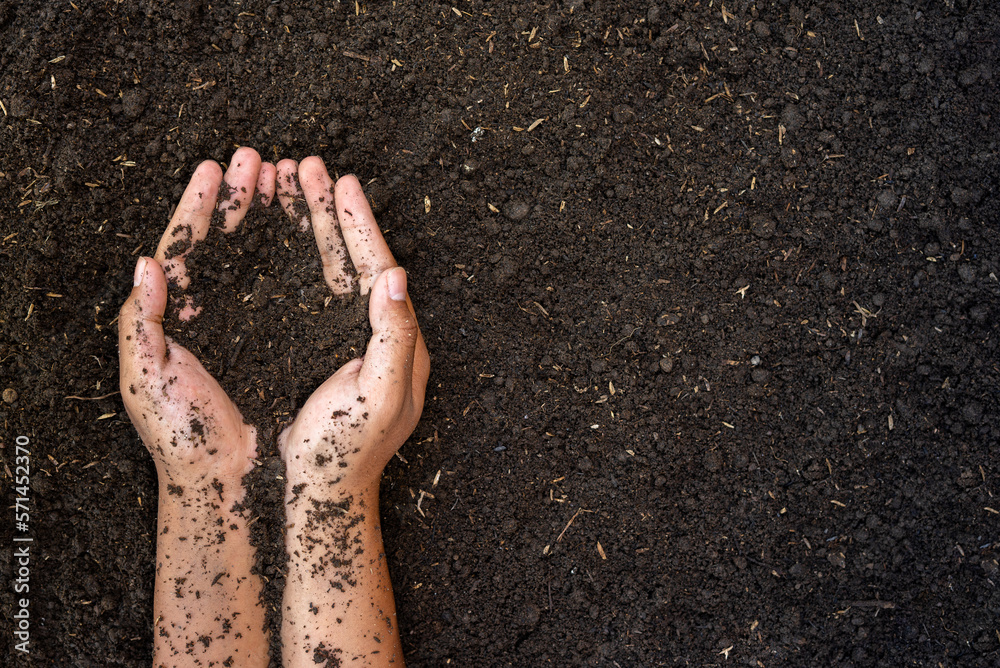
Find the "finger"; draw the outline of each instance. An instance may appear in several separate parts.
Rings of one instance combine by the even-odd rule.
[[[166,230],[162,236],[154,256],[163,268],[167,281],[183,289],[188,287],[189,281],[185,266],[185,259],[193,244],[206,237],[215,208],[219,187],[222,180],[222,171],[219,165],[213,161],[205,161],[196,169]]]
[[[274,165],[270,163],[262,163],[260,169],[256,186],[255,186],[257,202],[264,207],[268,207],[273,200],[276,186],[275,182],[276,174],[276,169]]]
[[[279,202],[291,220],[298,223],[301,231],[306,231],[310,228],[309,211],[299,184],[298,173],[298,163],[290,159],[285,159],[277,163],[276,189]]]
[[[234,231],[243,219],[253,199],[254,193],[261,167],[261,159],[257,151],[248,147],[242,147],[233,154],[229,167],[226,172],[220,190],[217,208],[224,216],[224,231],[228,233]]]
[[[341,178],[335,186],[336,212],[347,249],[357,273],[362,294],[367,294],[378,275],[384,271],[397,265],[383,237],[361,187],[356,177],[350,175]]]
[[[328,285],[335,294],[346,294],[351,292],[354,286],[356,273],[347,250],[337,218],[334,202],[334,185],[321,159],[317,157],[308,157],[299,164],[299,182],[309,210],[313,230],[322,261],[324,277]]]
[[[166,359],[166,346],[162,323],[167,297],[167,285],[165,276],[158,262],[154,258],[141,257],[136,264],[133,288],[120,312],[119,319],[120,380],[122,394],[127,397],[136,393],[136,386],[157,375]]]
[[[415,351],[420,334],[416,318],[407,300],[405,270],[396,267],[378,276],[372,288],[369,306],[370,320],[373,331],[358,378],[359,385],[367,394],[378,397],[381,404],[387,407],[391,415],[397,413],[413,398],[413,385],[412,380]]]

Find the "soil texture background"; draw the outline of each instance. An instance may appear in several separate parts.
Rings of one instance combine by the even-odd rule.
[[[136,256],[152,253],[196,164],[206,158],[226,162],[236,146],[254,146],[266,160],[321,155],[333,172],[358,174],[409,285],[433,363],[425,416],[383,479],[381,511],[407,661],[413,666],[995,666],[1000,664],[1000,487],[998,177],[1000,18],[987,0],[787,1],[714,0],[493,2],[207,2],[0,0],[0,434],[5,513],[0,551],[3,666],[143,666],[151,657],[156,491],[154,466],[124,412],[118,390],[116,313],[129,291]],[[10,622],[14,609],[14,440],[31,438],[31,655],[15,654]],[[299,406],[313,388],[281,386],[247,348],[236,365],[266,406]],[[240,329],[258,303],[252,300],[227,331],[204,334],[204,353],[226,367]],[[279,249],[272,252],[276,291],[283,277]],[[279,347],[295,333],[270,332]]]

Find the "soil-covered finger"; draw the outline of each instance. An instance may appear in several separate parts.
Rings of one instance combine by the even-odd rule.
[[[276,167],[276,192],[279,202],[289,219],[295,222],[299,230],[304,232],[310,230],[311,224],[309,210],[299,182],[298,169],[298,163],[288,158],[279,162]]]
[[[222,171],[218,164],[213,161],[205,161],[195,170],[168,225],[161,238],[153,257],[163,266],[169,284],[186,287],[189,281],[183,259],[194,244],[204,238],[207,233],[215,210],[222,178]]]
[[[396,264],[379,228],[371,208],[356,177],[347,175],[338,181],[335,188],[336,212],[342,234],[352,262],[359,276],[359,283],[362,295],[368,293],[374,280],[380,273]]]
[[[222,185],[219,190],[217,209],[221,216],[220,222],[226,232],[233,232],[243,219],[253,201],[261,166],[260,155],[253,149],[245,147],[239,149],[233,154],[231,162],[224,176]]]
[[[270,205],[274,198],[276,187],[276,166],[270,163],[262,163],[255,188],[256,194],[254,198],[254,203],[266,207]]]
[[[321,160],[315,157],[304,160],[299,166],[299,175],[300,183],[310,214],[313,230],[323,266],[324,276],[328,285],[335,294],[342,295],[350,293],[355,286],[357,273],[349,255],[336,213],[334,184]]]

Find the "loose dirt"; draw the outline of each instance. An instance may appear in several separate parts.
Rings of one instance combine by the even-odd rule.
[[[198,160],[226,161],[237,145],[255,146],[267,160],[318,154],[338,173],[357,173],[409,283],[433,363],[425,417],[385,474],[381,510],[407,660],[412,666],[496,665],[994,666],[1000,659],[998,571],[998,249],[997,72],[1000,20],[989,3],[973,0],[862,2],[713,1],[494,3],[146,2],[0,2],[0,376],[4,490],[11,490],[16,435],[31,438],[31,656],[16,655],[12,665],[148,666],[151,645],[156,473],[117,396],[116,318],[139,254],[151,254]],[[278,238],[261,229],[260,245],[275,248],[267,289],[249,266],[218,274],[253,296],[219,328],[186,342],[230,383],[235,369],[264,394],[267,410],[294,414],[316,377],[281,385],[256,353],[266,341],[291,352],[292,370],[336,368],[337,358],[300,364],[295,330],[260,331],[237,350],[255,309],[319,305],[317,265],[286,264]],[[0,547],[5,583],[13,571],[13,544]],[[14,602],[8,591],[0,606],[10,620]]]

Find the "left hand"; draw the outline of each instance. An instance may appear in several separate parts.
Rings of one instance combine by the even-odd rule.
[[[185,289],[189,282],[184,260],[192,245],[206,237],[214,211],[224,211],[227,232],[236,230],[257,192],[267,204],[273,199],[275,166],[263,163],[255,150],[243,147],[234,153],[224,181],[234,188],[229,198],[217,203],[218,192],[223,179],[222,169],[212,160],[198,166],[152,258],[140,258],[136,268],[133,290],[121,309],[119,321],[120,386],[126,410],[156,464],[160,484],[197,483],[213,477],[236,482],[251,468],[256,449],[256,430],[244,422],[242,415],[220,386],[189,351],[164,335],[162,323],[168,296],[168,282]],[[180,307],[180,318],[187,321],[199,313],[189,302]]]

